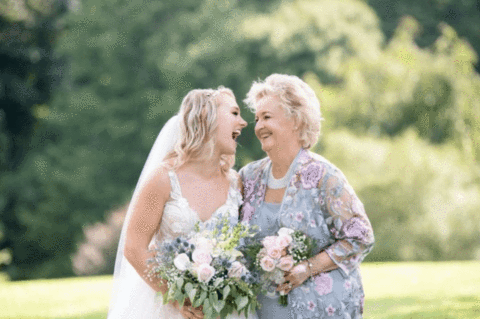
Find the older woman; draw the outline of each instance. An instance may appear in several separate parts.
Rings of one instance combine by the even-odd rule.
[[[258,311],[259,318],[285,319],[290,318],[362,318],[364,298],[359,265],[374,244],[373,231],[363,206],[341,171],[323,157],[308,151],[319,138],[321,117],[319,102],[311,88],[296,76],[273,74],[263,81],[253,84],[245,101],[255,113],[256,124],[255,133],[268,157],[249,164],[240,171],[244,187],[244,202],[241,212],[241,219],[260,226],[259,239],[275,234],[282,226],[302,231],[316,241],[317,249],[314,256],[300,263],[285,274],[285,284],[278,285],[277,291],[288,294],[288,307],[280,306],[276,297],[259,296],[263,307]]]

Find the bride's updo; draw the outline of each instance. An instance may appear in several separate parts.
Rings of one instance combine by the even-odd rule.
[[[218,125],[217,120],[217,111],[220,101],[220,95],[225,94],[235,97],[231,89],[221,86],[215,90],[213,89],[196,89],[192,90],[184,97],[178,114],[179,118],[180,133],[179,140],[175,146],[173,151],[166,156],[164,162],[170,169],[175,169],[187,162],[191,160],[208,160],[214,155],[216,141],[215,134]],[[234,155],[227,156],[223,154],[222,159],[222,171],[226,174],[234,164]]]

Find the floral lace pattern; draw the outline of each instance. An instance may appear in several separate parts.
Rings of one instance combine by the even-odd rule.
[[[264,205],[268,169],[272,162],[267,158],[249,164],[240,171],[244,187],[244,202],[240,214],[241,220],[256,224],[269,232],[276,231],[281,227],[288,227],[301,230],[316,240],[318,252],[325,251],[340,268],[313,277],[289,294],[289,318],[362,318],[364,296],[359,269],[359,264],[373,247],[374,241],[373,231],[362,204],[340,170],[321,156],[302,149],[295,159],[295,173],[285,191],[283,200],[273,218],[271,213],[266,212]],[[272,235],[261,231],[261,237]]]

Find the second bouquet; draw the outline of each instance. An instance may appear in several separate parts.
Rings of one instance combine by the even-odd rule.
[[[261,273],[262,290],[267,296],[274,297],[279,296],[276,290],[277,286],[285,282],[284,277],[286,272],[290,271],[296,264],[313,256],[314,251],[316,246],[314,240],[302,232],[284,227],[279,229],[276,235],[266,237],[262,240],[261,244],[257,244],[250,247],[249,251],[249,255],[253,257],[255,268]],[[286,295],[280,294],[279,299],[279,303],[284,306],[288,306],[288,300]]]
[[[235,312],[239,314],[244,313],[247,318],[249,313],[254,313],[258,306],[257,296],[261,288],[258,274],[248,270],[245,264],[246,260],[240,250],[241,244],[245,238],[254,236],[254,230],[246,224],[239,223],[235,225],[230,224],[228,216],[220,217],[205,224],[197,223],[194,232],[184,237],[178,237],[172,240],[160,242],[156,246],[154,259],[150,260],[151,274],[167,281],[168,285],[168,291],[163,297],[165,303],[177,300],[182,306],[187,297],[195,308],[202,306],[206,319],[224,318]]]

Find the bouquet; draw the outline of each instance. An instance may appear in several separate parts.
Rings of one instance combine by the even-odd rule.
[[[315,248],[315,241],[300,231],[284,227],[279,230],[276,236],[268,236],[263,239],[260,245],[257,246],[254,262],[255,268],[261,272],[261,279],[263,291],[268,296],[273,296],[277,295],[276,290],[277,286],[284,283],[285,272],[290,271],[296,264],[313,256],[313,252]],[[279,303],[284,306],[288,306],[288,300],[286,295],[280,294]]]
[[[220,317],[224,318],[235,311],[240,314],[244,312],[246,317],[258,307],[257,296],[260,292],[259,274],[250,272],[245,265],[245,260],[240,250],[243,239],[254,235],[254,229],[246,224],[239,223],[233,226],[226,217],[220,217],[212,223],[201,224],[197,223],[193,232],[185,237],[178,237],[173,240],[157,243],[154,259],[150,260],[151,274],[167,281],[169,291],[162,296],[164,304],[176,300],[182,306],[188,297],[194,307],[203,306],[203,311],[206,319]]]

